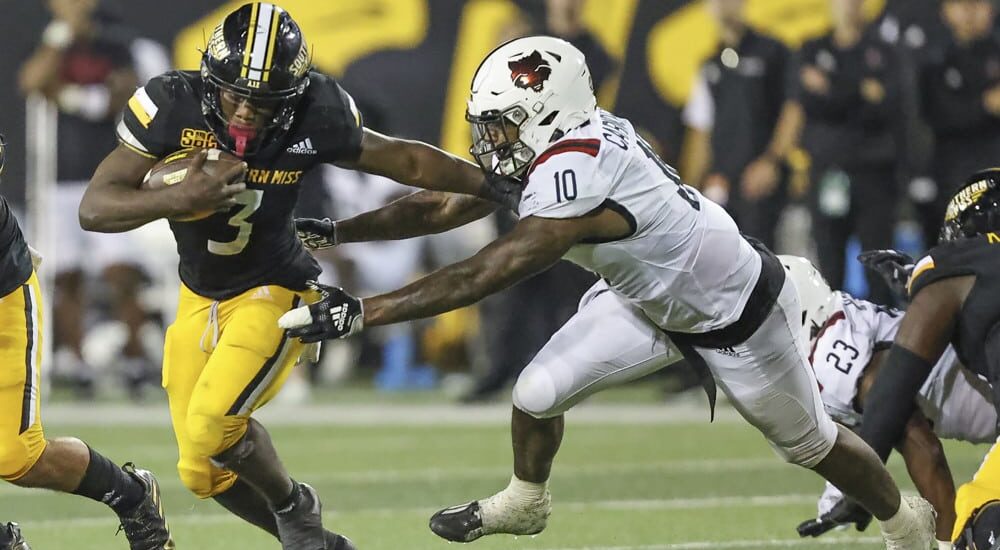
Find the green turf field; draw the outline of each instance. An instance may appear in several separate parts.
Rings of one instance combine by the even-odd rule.
[[[880,549],[874,525],[866,533],[841,532],[817,541],[799,541],[794,525],[812,514],[821,483],[815,475],[781,463],[752,428],[724,414],[714,425],[698,418],[642,425],[569,421],[552,483],[554,510],[547,531],[535,537],[492,536],[469,545],[470,549],[599,550],[636,550],[758,548]],[[456,408],[442,417],[442,422],[360,421],[358,425],[330,424],[311,416],[307,427],[288,420],[272,428],[272,434],[292,474],[314,485],[324,499],[326,527],[350,535],[362,550],[414,550],[455,548],[428,531],[427,518],[438,508],[487,495],[504,486],[510,475],[510,452],[502,407],[487,411],[501,418],[458,426],[453,421],[469,414],[467,409]],[[49,435],[77,434],[117,461],[131,460],[158,473],[178,549],[183,550],[278,549],[277,542],[227,514],[213,502],[201,502],[186,493],[175,475],[173,437],[161,421],[99,425],[85,418],[77,425],[47,423]],[[103,506],[80,498],[23,490],[7,485],[0,486],[0,520],[18,520],[34,550],[95,550],[128,548],[123,535],[115,536],[116,521]],[[966,444],[951,444],[949,456],[956,479],[964,480],[973,472],[985,450]],[[901,463],[894,462],[894,475],[901,479]]]

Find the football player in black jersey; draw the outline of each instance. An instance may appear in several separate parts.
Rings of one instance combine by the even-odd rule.
[[[439,203],[459,205],[472,216],[483,217],[496,206],[474,195],[495,197],[496,181],[486,182],[477,166],[423,143],[388,137],[364,128],[353,99],[335,80],[312,69],[308,47],[297,24],[285,10],[267,2],[253,2],[230,12],[210,36],[199,72],[173,71],[154,78],[131,97],[117,130],[120,145],[98,166],[80,206],[80,222],[87,231],[125,232],[165,216],[177,240],[182,284],[176,319],[166,334],[163,375],[180,456],[178,468],[182,482],[199,498],[213,498],[240,517],[278,537],[285,549],[307,550],[352,548],[350,541],[322,529],[319,498],[310,486],[294,481],[284,469],[264,428],[250,416],[278,392],[304,346],[279,328],[276,319],[312,295],[305,282],[318,276],[320,268],[297,238],[292,216],[303,174],[320,163],[332,163],[380,175],[430,191],[424,196]],[[199,153],[183,181],[158,190],[138,190],[141,180],[158,160],[178,150],[191,147],[226,149],[246,162],[214,177],[202,170],[205,154]],[[206,210],[217,213],[190,222],[176,219]],[[465,197],[440,191],[465,192]]]
[[[902,267],[906,260],[890,254],[878,254],[870,264],[892,279],[909,270],[907,287],[910,302],[886,362],[870,391],[862,435],[884,460],[900,438],[914,406],[914,398],[948,343],[953,345],[962,363],[991,383],[995,407],[1000,404],[1000,241],[1000,169],[990,169],[972,175],[950,200],[939,239],[941,243],[911,267]],[[957,548],[982,550],[995,549],[993,532],[1000,534],[1000,517],[992,503],[1000,500],[1000,446],[993,446],[972,481],[959,488],[955,502],[957,519],[952,537]]]
[[[6,200],[0,195],[0,408],[0,478],[22,487],[47,489],[80,495],[108,505],[118,515],[132,550],[171,550],[174,545],[162,512],[157,482],[152,473],[129,464],[119,467],[79,439],[71,437],[45,438],[41,418],[42,305],[39,282],[34,269],[40,258],[28,245]],[[0,550],[29,550],[16,524],[0,525]],[[0,173],[3,169],[5,148],[0,135]]]

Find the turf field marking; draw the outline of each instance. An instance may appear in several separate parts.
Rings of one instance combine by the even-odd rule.
[[[598,546],[546,548],[541,548],[536,550],[689,550],[728,549],[793,547],[837,546],[847,544],[872,544],[881,542],[881,538],[871,537],[849,539],[841,538],[772,539],[766,540],[705,541],[696,541],[681,543],[650,545],[620,546]]]
[[[772,470],[790,468],[787,464],[774,457],[753,458],[687,459],[655,462],[591,464],[583,465],[561,465],[557,473],[560,478],[606,474],[651,473],[709,473]],[[435,482],[490,478],[505,478],[510,476],[510,465],[489,467],[394,469],[332,472],[328,471],[297,473],[296,477],[314,483],[366,484],[379,483],[394,483],[402,481]],[[28,490],[6,485],[0,485],[0,495],[38,496],[50,494],[43,490]],[[165,473],[157,477],[162,489],[182,489],[182,484],[175,475]]]
[[[604,510],[627,510],[642,509],[646,510],[727,508],[752,506],[763,507],[778,507],[793,504],[815,503],[816,494],[787,494],[771,496],[686,498],[637,500],[608,500],[555,502],[557,508],[569,511]],[[171,524],[192,525],[234,523],[242,521],[230,514],[206,511],[189,507],[184,509],[168,510],[168,519]],[[55,519],[25,520],[20,523],[34,527],[96,527],[116,524],[113,514],[96,517],[86,517]],[[350,515],[381,516],[396,516],[402,514],[429,515],[438,510],[434,507],[411,507],[393,508],[381,507],[377,508],[358,508],[347,512],[325,511],[323,516],[333,518]],[[643,550],[654,550],[659,547],[641,547],[634,547]]]

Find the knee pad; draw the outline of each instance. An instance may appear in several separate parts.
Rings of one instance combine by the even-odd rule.
[[[25,475],[31,468],[37,460],[38,456],[31,456],[26,446],[20,440],[15,439],[0,443],[0,478],[9,481],[13,481]]]
[[[549,373],[545,369],[529,367],[519,377],[514,387],[513,394],[513,404],[520,410],[536,418],[546,418],[556,416],[564,412],[559,407],[562,403],[557,394],[554,381]]]
[[[186,425],[188,436],[193,452],[202,457],[211,457],[224,450],[225,434],[224,418],[213,415],[199,414],[189,414],[186,420]]]
[[[178,474],[183,485],[193,494],[200,499],[205,499],[213,497],[229,489],[238,477],[231,472],[212,469],[207,462],[203,464],[185,464],[183,460],[178,465]]]
[[[959,537],[955,542],[955,550],[1000,550],[1000,500],[992,500],[977,509],[966,522]]]
[[[817,429],[806,436],[795,441],[781,443],[769,441],[775,452],[786,462],[809,469],[813,468],[827,456],[836,442],[836,429],[833,436],[823,433],[821,429]]]

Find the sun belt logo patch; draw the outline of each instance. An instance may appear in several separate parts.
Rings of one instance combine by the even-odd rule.
[[[542,56],[537,50],[522,58],[509,61],[508,66],[511,71],[511,78],[516,87],[524,89],[531,89],[539,93],[543,88],[543,84],[549,77],[551,73],[551,66]]]

